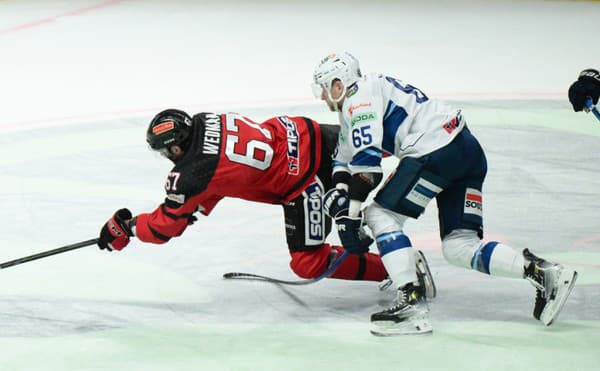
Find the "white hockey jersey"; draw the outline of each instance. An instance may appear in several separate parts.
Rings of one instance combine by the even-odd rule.
[[[429,98],[418,89],[399,80],[384,75],[370,74],[363,77],[348,90],[340,114],[340,131],[337,150],[334,160],[334,171],[348,171],[352,174],[359,172],[382,172],[380,164],[383,153],[393,155],[399,158],[408,157],[420,157],[447,145],[465,126],[459,111],[440,101]]]

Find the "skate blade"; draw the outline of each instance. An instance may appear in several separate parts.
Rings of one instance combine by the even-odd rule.
[[[569,269],[563,269],[558,280],[559,286],[554,300],[546,305],[541,314],[540,319],[546,326],[549,326],[556,320],[573,288],[578,276],[576,271]]]
[[[388,289],[392,284],[394,282],[390,279],[388,278],[383,281],[380,282],[378,287],[380,291],[384,291]]]
[[[431,325],[427,319],[416,319],[402,323],[396,323],[392,321],[380,321],[372,323],[373,327],[370,331],[372,335],[382,337],[412,335],[431,334],[433,330]]]
[[[419,284],[425,287],[425,294],[426,298],[430,300],[436,297],[437,291],[433,277],[427,261],[424,255],[420,250],[415,250],[416,268],[417,266]]]

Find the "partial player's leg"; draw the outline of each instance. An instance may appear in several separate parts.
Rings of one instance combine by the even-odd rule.
[[[415,249],[414,251],[415,259],[415,264],[417,279],[418,283],[423,295],[429,300],[435,298],[437,294],[437,289],[430,269],[427,261],[423,252]],[[379,288],[382,292],[387,289],[394,283],[389,277],[380,283]]]
[[[442,240],[442,245],[444,256],[449,263],[458,266],[479,271],[486,274],[511,278],[526,278],[536,289],[536,295],[533,313],[534,318],[542,321],[545,325],[551,325],[562,309],[577,279],[577,272],[560,264],[547,261],[536,256],[527,249],[521,251],[505,244],[494,241],[482,242],[474,230],[459,229],[452,232]]]
[[[419,257],[419,267],[424,267],[420,258],[421,254],[416,254],[408,237],[401,232],[394,233],[380,233],[377,242],[386,268],[397,289],[397,295],[396,302],[390,307],[382,311],[372,314],[371,318],[372,326],[371,333],[378,336],[386,336],[430,333],[432,329],[429,320],[425,279],[420,279],[416,269],[417,263],[417,257]]]
[[[446,181],[424,170],[424,160],[405,158],[400,163],[395,173],[381,189],[372,203],[365,212],[367,223],[375,236],[382,259],[398,291],[397,302],[394,306],[370,316],[373,325],[371,333],[381,336],[430,333],[432,329],[428,319],[427,298],[435,297],[435,286],[424,255],[415,252],[409,239],[402,231],[404,223],[409,217],[418,218],[431,199],[446,185]]]
[[[310,250],[300,251],[290,251],[291,258],[290,266],[295,273],[300,277],[310,279],[320,276],[344,250],[341,246],[336,246],[324,243]],[[349,280],[360,280],[380,282],[387,277],[387,272],[378,254],[367,253],[362,255],[348,254],[346,258],[329,278]]]
[[[323,185],[317,178],[313,184],[306,188],[302,195],[283,206],[284,210],[287,242],[291,257],[290,267],[299,276],[303,278],[316,278],[326,270],[334,260],[338,256],[343,252],[343,248],[339,246],[334,246],[324,243],[326,237],[329,233],[331,228],[331,220],[327,218],[322,209]],[[339,279],[381,281],[387,277],[387,273],[379,255],[368,253],[360,255],[349,254],[336,270],[330,277]]]
[[[577,278],[577,274],[574,270],[568,269],[559,264],[548,262],[535,256],[527,250],[516,249],[506,244],[495,241],[483,242],[481,238],[483,235],[482,218],[483,199],[480,191],[482,182],[475,180],[462,183],[457,183],[440,194],[437,199],[438,203],[443,254],[448,262],[454,265],[478,271],[490,275],[511,278],[524,278],[531,282],[536,289],[536,296],[533,315],[547,325],[552,323],[562,308]]]

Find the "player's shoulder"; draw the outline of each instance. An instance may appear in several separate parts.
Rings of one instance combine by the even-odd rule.
[[[170,206],[172,208],[176,208],[181,205],[183,205],[192,196],[192,192],[190,192],[191,185],[190,181],[185,172],[180,172],[182,171],[175,166],[167,175],[164,186],[166,195],[166,201]]]
[[[168,174],[165,185],[165,189],[167,193],[173,192],[179,194],[184,194],[189,197],[204,191],[215,174],[220,163],[222,134],[220,129],[221,123],[220,119],[214,115],[206,115],[201,130],[194,130],[195,136],[186,153],[182,159],[178,161]]]
[[[351,97],[355,95],[360,92],[362,95],[366,92],[370,92],[377,89],[381,82],[381,74],[369,73],[371,74],[366,74],[360,77],[356,83],[349,87],[346,93],[346,97]]]
[[[288,141],[301,136],[310,135],[320,126],[320,123],[313,119],[305,116],[278,115],[270,118],[263,121],[261,125],[269,126],[273,130],[287,137]]]
[[[216,162],[195,161],[193,162],[186,162],[176,165],[167,175],[164,187],[166,195],[166,199],[171,208],[176,208],[184,204],[193,197],[207,191],[209,184],[215,173],[216,169]]]
[[[380,75],[376,74],[370,74],[362,77],[355,84],[348,88],[342,109],[344,117],[352,117],[361,112],[376,110],[377,102],[381,100],[381,82]]]
[[[381,90],[382,82],[382,75],[374,74],[368,74],[363,76],[354,84],[348,87],[346,92],[345,101],[353,103],[364,101],[367,101],[381,95],[382,89]]]
[[[190,195],[195,193],[196,187],[194,180],[196,173],[198,169],[194,166],[194,162],[188,161],[178,164],[169,171],[165,184],[165,192],[168,194],[173,193]]]
[[[196,124],[200,124],[204,126],[208,124],[219,124],[222,122],[223,118],[223,114],[219,113],[211,112],[199,112],[201,113],[196,113],[193,117],[193,122]]]

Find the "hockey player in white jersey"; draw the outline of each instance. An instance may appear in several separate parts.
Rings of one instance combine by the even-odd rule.
[[[482,211],[482,186],[487,170],[486,157],[476,138],[472,135],[461,112],[440,101],[430,98],[418,89],[395,78],[378,74],[361,75],[357,59],[345,52],[329,55],[315,68],[313,90],[316,96],[325,101],[331,110],[338,112],[341,127],[334,163],[334,180],[336,187],[325,195],[326,210],[335,219],[342,244],[350,253],[362,253],[366,249],[361,241],[361,226],[363,217],[374,236],[385,267],[398,290],[397,301],[393,306],[371,316],[373,334],[383,336],[432,332],[428,315],[429,309],[415,273],[414,253],[410,239],[402,231],[407,218],[418,218],[433,197],[437,200],[443,254],[448,263],[490,275],[526,279],[537,289],[534,316],[548,326],[556,319],[578,276],[575,271],[537,257],[527,249],[519,250],[497,241],[483,242]],[[361,207],[369,194],[382,180],[381,160],[383,155],[393,155],[400,159],[398,167],[375,196],[374,201],[362,212]]]

